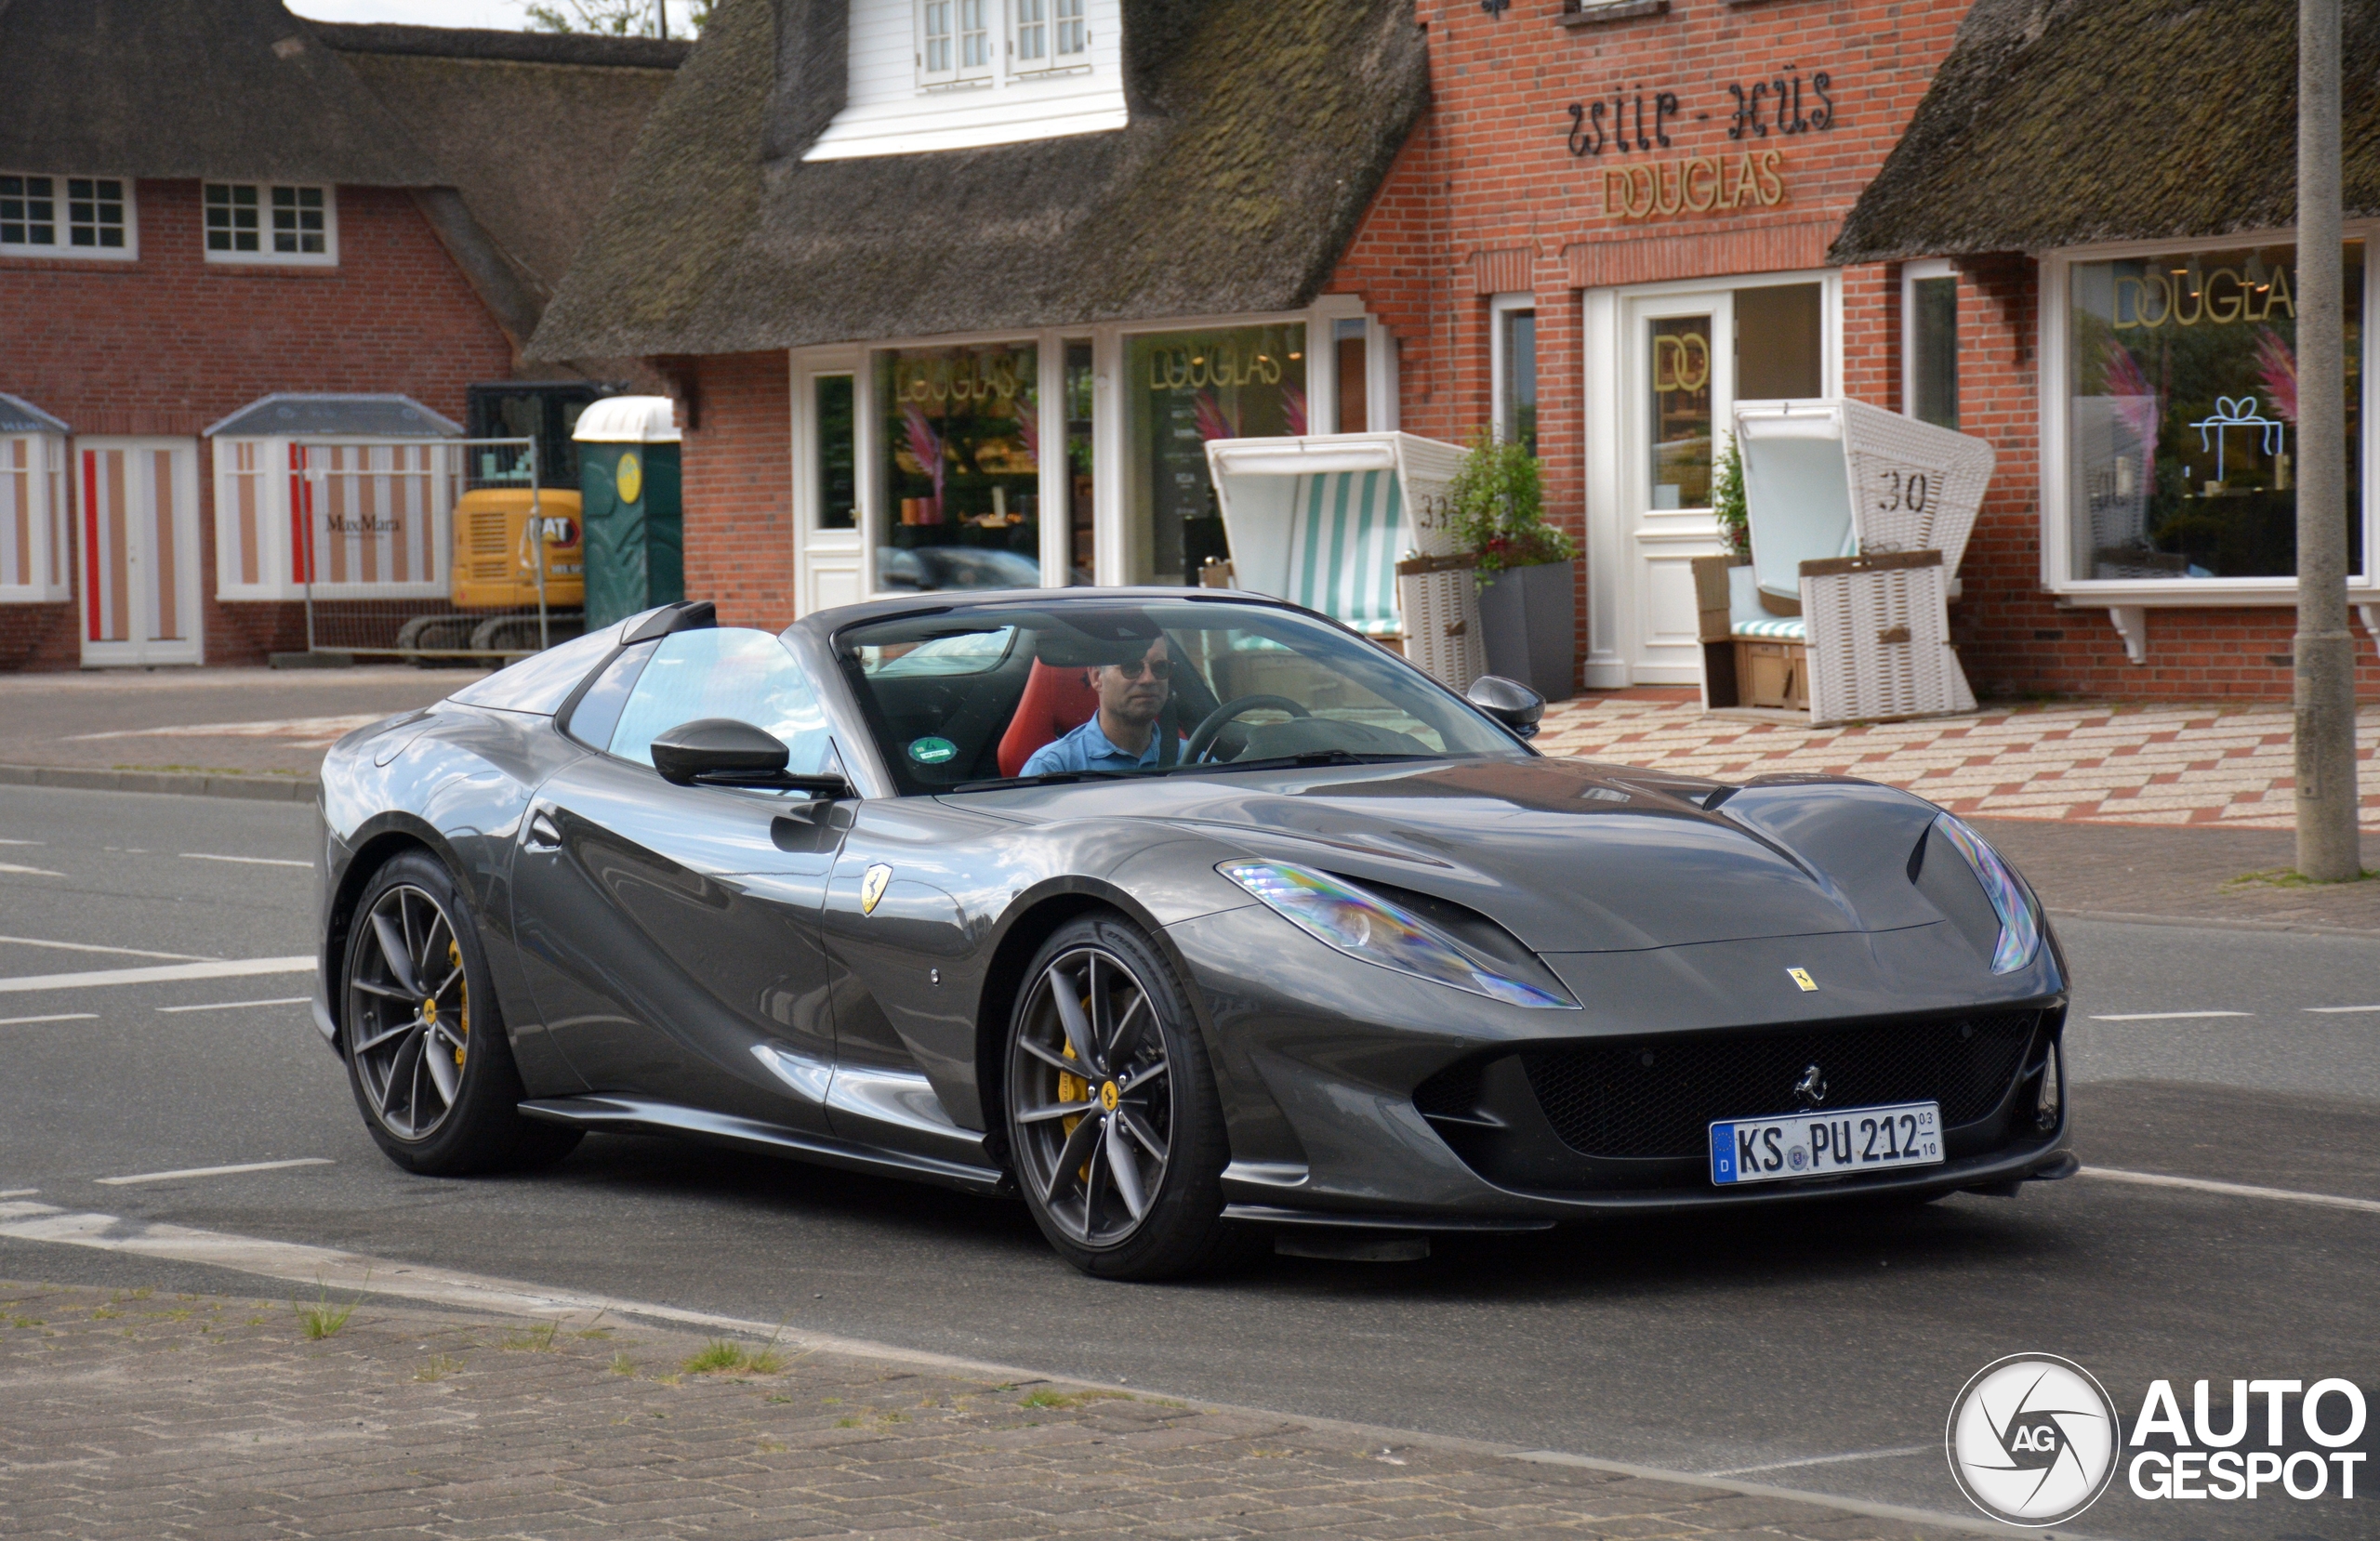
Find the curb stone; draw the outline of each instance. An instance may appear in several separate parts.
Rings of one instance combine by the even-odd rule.
[[[225,773],[102,770],[0,764],[0,785],[33,785],[74,789],[212,797],[238,799],[300,803],[319,800],[322,785],[316,778]]]

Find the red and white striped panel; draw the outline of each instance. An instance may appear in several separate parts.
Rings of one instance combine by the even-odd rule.
[[[176,507],[179,494],[172,449],[135,447],[84,447],[81,456],[86,578],[85,599],[86,638],[93,642],[184,639],[192,618],[183,611],[178,520],[195,513]]]
[[[293,445],[293,454],[301,460],[302,473],[293,478],[293,494],[304,494],[295,514],[311,527],[314,583],[318,593],[326,586],[350,592],[416,589],[443,583],[437,533],[445,492],[441,446],[415,443]]]

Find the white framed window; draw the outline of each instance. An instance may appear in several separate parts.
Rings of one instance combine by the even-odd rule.
[[[0,255],[129,261],[137,257],[137,236],[131,182],[125,178],[0,173]]]
[[[1902,414],[1937,426],[1956,429],[1959,425],[1958,309],[1956,270],[1948,259],[1907,262],[1902,268]]]
[[[994,29],[999,0],[918,0],[919,45],[917,58],[920,84],[931,86],[983,82],[988,84],[994,72]]]
[[[1012,0],[1014,19],[1012,49],[1014,69],[1021,72],[1050,67],[1051,51],[1049,17],[1051,0]]]
[[[73,597],[72,549],[67,536],[70,515],[66,440],[60,434],[0,432],[0,603],[52,602]]]
[[[1497,295],[1490,301],[1494,434],[1499,441],[1521,444],[1537,453],[1537,368],[1535,296],[1527,294]]]
[[[2298,443],[2295,390],[2299,283],[2293,231],[2073,249],[2043,257],[2040,315],[2043,585],[2052,591],[2113,606],[2289,603],[2294,599]],[[2344,249],[2348,486],[2339,517],[2347,522],[2350,588],[2369,597],[2376,586],[2369,469],[2376,436],[2362,389],[2373,362],[2370,331],[2375,226],[2350,226]]]
[[[206,182],[203,185],[204,252],[208,262],[331,266],[337,262],[336,195],[332,188],[310,185]]]
[[[1053,0],[1056,15],[1054,48],[1057,62],[1062,65],[1071,65],[1088,61],[1091,37],[1086,12],[1086,0]]]

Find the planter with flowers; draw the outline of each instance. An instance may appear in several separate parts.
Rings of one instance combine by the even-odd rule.
[[[1567,533],[1545,522],[1539,462],[1524,445],[1494,442],[1484,431],[1474,435],[1448,494],[1449,524],[1455,546],[1476,559],[1481,627],[1488,671],[1527,684],[1550,702],[1575,694],[1577,549]]]

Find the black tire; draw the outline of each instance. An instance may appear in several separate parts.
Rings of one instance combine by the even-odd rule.
[[[353,912],[339,977],[343,1045],[352,1092],[373,1139],[394,1164],[420,1175],[460,1176],[540,1166],[559,1159],[578,1144],[583,1131],[526,1119],[516,1110],[524,1095],[475,927],[448,870],[426,851],[397,854],[370,877]]]
[[[1220,1177],[1230,1156],[1221,1102],[1185,989],[1160,951],[1139,928],[1114,913],[1078,917],[1057,929],[1036,955],[1005,1036],[1003,1120],[1014,1176],[1038,1225],[1057,1253],[1086,1273],[1110,1280],[1151,1281],[1205,1272],[1236,1259],[1244,1248],[1243,1229],[1223,1220]],[[1064,1068],[1087,1055],[1099,1077],[1076,1077]],[[1070,1031],[1058,997],[1066,989],[1080,1025]],[[1086,1029],[1094,1039],[1078,1046],[1076,1034]]]

